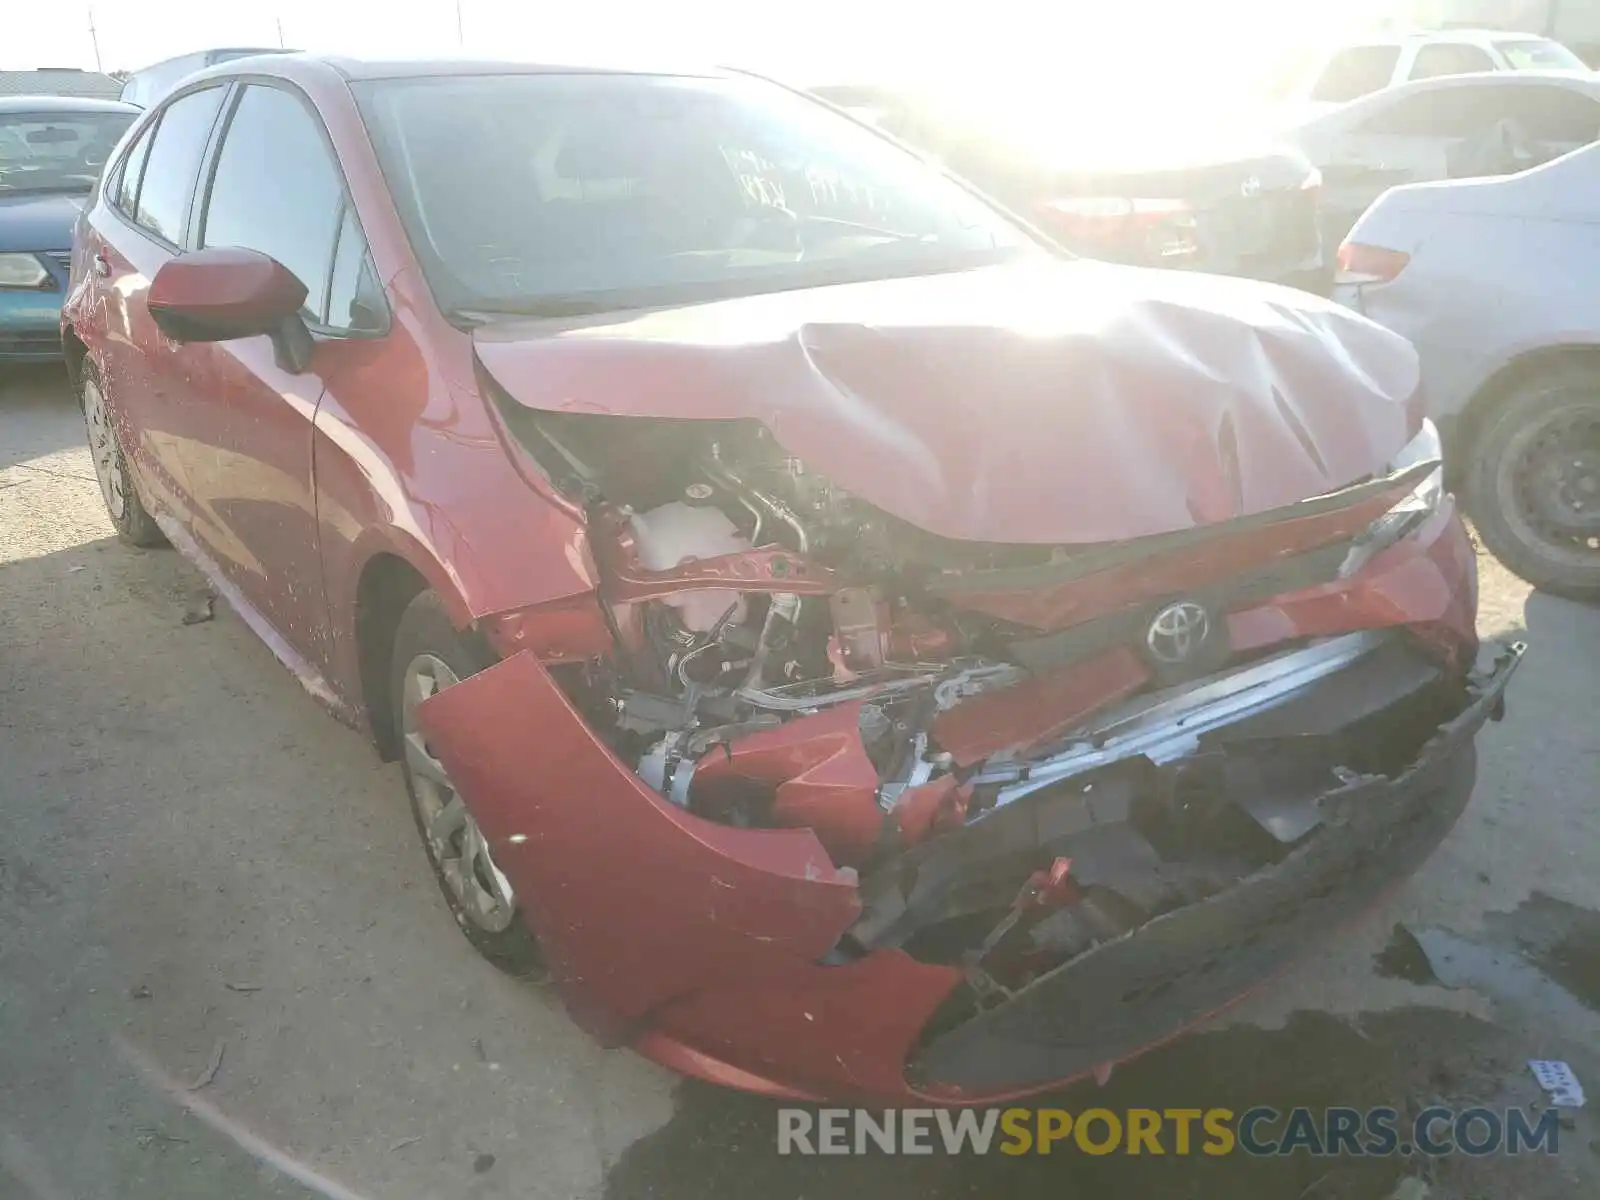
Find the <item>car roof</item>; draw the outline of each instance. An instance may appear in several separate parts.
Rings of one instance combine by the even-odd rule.
[[[138,107],[115,100],[80,97],[70,97],[47,95],[33,96],[12,96],[0,97],[0,115],[25,113],[29,114],[46,113],[124,113],[136,115],[141,111]]]
[[[1368,38],[1347,40],[1343,47],[1408,45],[1418,43],[1450,43],[1479,45],[1506,40],[1528,40],[1545,42],[1553,40],[1544,35],[1523,31],[1485,28],[1450,28],[1434,30],[1420,30],[1395,33],[1380,33]]]
[[[592,74],[671,75],[722,75],[728,73],[703,66],[687,69],[655,64],[584,60],[569,62],[539,62],[461,57],[457,58],[405,60],[365,60],[342,58],[323,59],[351,80],[411,77],[508,74]]]
[[[524,60],[470,57],[399,59],[363,59],[343,56],[276,52],[214,64],[186,81],[250,73],[290,75],[305,70],[332,70],[348,81],[406,78],[451,77],[467,75],[549,74],[613,74],[708,77],[727,77],[740,72],[697,64],[640,63],[636,61],[605,61],[535,62]]]
[[[1460,88],[1501,88],[1524,87],[1531,83],[1543,83],[1600,95],[1600,76],[1556,70],[1520,70],[1463,73],[1410,81],[1386,88],[1353,102],[1359,104],[1371,99],[1383,97],[1389,98],[1433,90]]]
[[[188,61],[203,61],[215,55],[227,55],[235,58],[247,56],[277,54],[283,52],[275,48],[243,46],[226,46],[209,48],[184,53],[153,62],[131,73],[136,76]]]

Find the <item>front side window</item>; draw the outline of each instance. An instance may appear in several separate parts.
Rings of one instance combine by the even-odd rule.
[[[1310,100],[1318,102],[1348,102],[1389,86],[1399,61],[1400,47],[1396,45],[1374,45],[1345,48],[1331,57],[1311,91]]]
[[[1587,71],[1588,67],[1580,57],[1561,43],[1546,39],[1497,40],[1495,47],[1513,70],[1556,70]]]
[[[136,114],[83,112],[45,113],[0,114],[0,195],[24,193],[87,193],[92,191],[111,153]]]
[[[307,316],[318,321],[323,318],[337,231],[344,208],[343,181],[324,140],[318,120],[296,96],[281,88],[254,84],[245,89],[227,125],[209,189],[201,230],[200,245],[240,247],[269,255],[291,271],[308,288]]]
[[[333,259],[323,324],[332,329],[359,332],[379,332],[385,327],[387,319],[386,303],[373,266],[366,242],[352,209],[346,206],[340,225]]]
[[[172,244],[182,242],[188,210],[204,153],[222,103],[224,88],[215,86],[181,96],[163,111],[148,155],[139,188],[135,222]]]
[[[358,85],[358,97],[406,229],[440,307],[451,313],[588,311],[962,269],[1046,251],[990,207],[903,150],[816,102],[759,81],[620,75],[549,75],[384,80]]]

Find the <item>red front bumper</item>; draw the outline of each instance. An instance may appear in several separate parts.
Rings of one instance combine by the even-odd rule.
[[[664,801],[598,741],[532,653],[522,652],[426,701],[419,715],[518,893],[576,1020],[609,1045],[628,1045],[664,1065],[717,1083],[776,1096],[971,1103],[1028,1095],[1065,1079],[962,1090],[909,1084],[906,1070],[927,1021],[963,978],[955,968],[921,963],[900,950],[881,950],[836,966],[825,959],[860,911],[854,871],[836,868],[809,829],[738,829],[706,821]],[[1471,660],[1476,602],[1476,557],[1449,500],[1438,514],[1351,579],[1287,595],[1229,617],[1238,650],[1361,629],[1406,626]],[[1218,1007],[1209,1001],[1192,1012],[1164,1014],[1137,1045],[1159,1042]],[[1115,1039],[1107,1059],[1129,1055],[1127,1039]]]

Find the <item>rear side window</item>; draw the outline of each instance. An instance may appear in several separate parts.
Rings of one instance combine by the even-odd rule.
[[[1600,138],[1600,102],[1574,90],[1545,84],[1501,83],[1490,86],[1456,86],[1430,90],[1409,96],[1374,116],[1360,131],[1366,134],[1453,139],[1478,136],[1502,121],[1514,121],[1525,135],[1534,140],[1582,145]]]
[[[1495,62],[1488,53],[1479,47],[1462,43],[1438,43],[1424,46],[1418,51],[1411,73],[1411,79],[1420,79],[1495,70]]]
[[[1506,116],[1516,121],[1529,137],[1539,141],[1575,145],[1586,144],[1600,138],[1600,102],[1580,92],[1563,87],[1531,84],[1511,88],[1505,107]]]
[[[1406,96],[1374,115],[1358,131],[1363,134],[1406,137],[1441,138],[1457,138],[1475,135],[1492,125],[1506,113],[1506,87],[1448,86],[1422,91]]]
[[[212,87],[184,95],[165,108],[146,161],[135,214],[137,224],[173,244],[181,244],[188,211],[204,153],[219,111],[224,91],[223,87]]]
[[[1561,43],[1543,39],[1521,40],[1496,42],[1495,47],[1514,70],[1569,70],[1582,71],[1588,69],[1582,59]]]
[[[119,170],[107,192],[109,202],[131,218],[135,212],[139,186],[149,151],[155,126],[152,124],[141,133],[127,153]]]
[[[308,288],[307,316],[342,330],[361,326],[351,324],[367,252],[357,224],[350,218],[345,236],[340,236],[347,209],[342,176],[322,134],[320,122],[294,94],[277,87],[253,85],[245,89],[227,125],[209,191],[201,234],[201,245],[243,247],[269,255],[290,270]],[[335,302],[342,311],[330,317],[327,306],[337,267]]]
[[[1390,83],[1399,61],[1400,47],[1396,45],[1373,45],[1347,48],[1336,53],[1328,62],[1312,90],[1310,99],[1320,102],[1343,102],[1356,99],[1385,87]]]

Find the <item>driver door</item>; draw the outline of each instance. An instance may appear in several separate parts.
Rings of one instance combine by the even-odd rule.
[[[204,552],[246,605],[245,615],[296,672],[317,679],[329,675],[332,653],[321,565],[313,471],[313,428],[318,405],[346,359],[340,343],[380,336],[381,298],[359,307],[351,302],[360,278],[370,278],[365,241],[320,118],[308,99],[286,85],[252,82],[237,91],[200,190],[195,242],[198,247],[242,247],[269,255],[289,269],[308,289],[302,315],[317,344],[304,369],[283,359],[269,336],[183,345],[186,403],[205,414],[191,424],[204,434],[188,445],[193,527]]]

